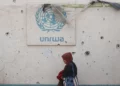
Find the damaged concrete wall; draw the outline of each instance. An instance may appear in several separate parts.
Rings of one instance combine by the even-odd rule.
[[[120,24],[119,26],[120,18],[120,11],[117,11],[109,7],[100,7],[90,8],[86,11],[82,13],[77,16],[76,21],[76,46],[27,46],[26,41],[26,4],[29,3],[34,2],[38,2],[42,3],[44,2],[63,3],[86,3],[89,1],[87,0],[65,0],[61,1],[51,0],[51,1],[45,0],[12,0],[0,0],[0,55],[0,84],[57,84],[58,80],[57,82],[56,75],[57,75],[59,71],[63,69],[64,65],[61,58],[61,55],[66,52],[72,52],[74,59],[74,61],[77,65],[78,69],[78,73],[79,83],[82,84],[120,84],[120,65],[119,67],[120,63],[119,64],[120,58],[119,59],[120,53]],[[77,7],[76,12],[81,10],[83,8],[78,8]],[[117,3],[120,0],[116,0]]]

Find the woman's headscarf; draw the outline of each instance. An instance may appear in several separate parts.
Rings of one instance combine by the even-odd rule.
[[[67,61],[66,62],[66,64],[70,64],[68,63],[72,62],[73,58],[71,53],[69,52],[66,53],[62,55],[63,60]]]

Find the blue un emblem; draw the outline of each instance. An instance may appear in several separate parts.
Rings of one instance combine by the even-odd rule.
[[[42,11],[42,7],[38,9],[35,16],[38,27],[43,31],[49,31],[47,32],[52,31],[60,31],[63,27],[65,24],[61,22],[56,21],[55,16],[52,10],[53,9],[50,9],[45,12]],[[63,9],[63,12],[62,12],[65,17],[67,17],[66,13]]]

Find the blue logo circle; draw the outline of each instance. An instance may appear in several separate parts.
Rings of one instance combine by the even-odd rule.
[[[39,8],[36,13],[35,18],[36,18],[36,22],[39,28],[43,31],[49,31],[47,32],[52,31],[60,31],[63,27],[65,24],[61,22],[56,21],[55,16],[52,10],[53,9],[49,9],[45,12],[42,11],[42,8]],[[62,12],[65,17],[67,17],[66,13],[63,9],[63,12]]]

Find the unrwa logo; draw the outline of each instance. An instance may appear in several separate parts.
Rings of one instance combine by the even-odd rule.
[[[65,24],[61,22],[56,21],[55,16],[52,10],[53,9],[50,9],[45,12],[42,11],[42,7],[40,8],[38,8],[38,9],[35,16],[36,20],[36,22],[39,28],[43,31],[49,31],[47,32],[52,31],[60,31],[63,27]],[[66,13],[63,9],[63,12],[62,12],[65,17],[67,17]]]

